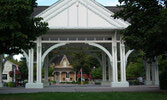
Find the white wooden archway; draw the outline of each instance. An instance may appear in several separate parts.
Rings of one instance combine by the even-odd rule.
[[[43,63],[45,58],[50,51],[52,51],[52,50],[65,45],[68,44],[70,44],[70,42],[66,43],[68,42],[64,43],[59,43],[52,46],[47,50],[46,50],[42,56],[42,67],[44,63]],[[82,42],[85,43],[86,43],[92,46],[96,47],[100,49],[106,53],[110,60],[111,66],[112,64],[112,56],[108,50],[99,44],[95,43]],[[81,42],[80,41],[80,43],[81,43]]]

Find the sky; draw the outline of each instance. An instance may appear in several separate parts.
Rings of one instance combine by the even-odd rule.
[[[119,5],[118,0],[96,0],[96,1],[105,6],[116,6],[118,3]],[[38,6],[47,6],[51,5],[59,0],[37,0]]]
[[[116,6],[118,3],[119,5],[118,0],[96,0],[96,1],[105,6]],[[58,1],[59,0],[37,0],[38,6],[49,6]],[[22,56],[20,53],[19,55],[15,55],[14,58],[15,59],[20,60],[20,59]]]

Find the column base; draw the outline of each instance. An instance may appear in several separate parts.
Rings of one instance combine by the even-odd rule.
[[[26,89],[39,88],[39,89],[44,87],[43,84],[44,83],[27,83],[25,87]]]
[[[114,87],[129,87],[129,82],[111,82],[111,85],[109,86]]]
[[[154,83],[151,81],[145,81],[145,85],[152,85]]]
[[[50,83],[48,82],[44,82],[44,86],[50,86]]]
[[[0,87],[3,87],[3,83],[1,81],[0,83]]]
[[[159,87],[159,81],[153,81],[152,84],[154,85],[158,85]]]
[[[102,81],[101,84],[101,86],[110,86],[111,82],[109,81]]]

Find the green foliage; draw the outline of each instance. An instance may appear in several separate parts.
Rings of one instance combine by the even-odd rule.
[[[137,77],[140,77],[145,75],[145,70],[143,60],[143,52],[134,51],[129,57],[128,60],[126,74],[127,72],[127,79],[133,79]]]
[[[44,22],[41,22],[42,18],[32,18],[31,15],[32,14],[34,10],[32,9],[37,6],[36,1],[37,0],[0,0],[0,34],[1,32],[0,41],[0,54],[8,54],[19,53],[21,49],[28,49],[34,45],[33,42],[39,36],[43,34],[48,30],[47,26],[48,24]]]
[[[81,67],[83,71],[83,73],[84,73],[89,75],[91,70],[92,70],[94,66],[97,67],[101,66],[99,65],[100,64],[96,62],[98,62],[96,59],[89,55],[87,55],[83,53],[73,53],[72,58],[73,56],[73,60],[72,65],[75,71],[80,71]]]
[[[52,74],[54,70],[54,68],[53,67],[49,67],[48,71],[48,75],[49,77],[54,76]]]
[[[161,57],[163,56],[159,56],[158,63],[159,68],[159,72],[160,74],[166,70],[167,68],[167,58],[165,59]]]
[[[167,68],[166,71],[163,72],[160,76],[160,89],[165,90],[167,90]]]
[[[16,87],[16,83],[12,82],[8,82],[7,85],[9,87]]]
[[[127,45],[132,49],[144,51],[146,58],[150,58],[151,60],[155,59],[153,58],[160,55],[166,54],[167,50],[167,27],[167,17],[166,0],[164,4],[164,2],[161,2],[165,0],[120,0],[119,1],[121,4],[121,6],[119,7],[123,8],[123,9],[115,14],[114,17],[120,17],[124,19],[124,20],[128,20],[131,24],[129,27],[122,31],[122,33],[124,36],[124,40],[125,40]]]
[[[138,60],[134,62],[130,62],[127,67],[127,77],[139,77],[144,76],[145,72],[144,64],[143,63],[141,59],[139,58],[136,59]]]
[[[21,58],[20,64],[21,63],[19,66],[19,70],[21,73],[21,79],[24,80],[28,79],[28,67],[26,63],[27,63],[25,58]]]
[[[91,69],[91,73],[90,73],[93,79],[102,79],[102,69],[100,67],[92,70]]]

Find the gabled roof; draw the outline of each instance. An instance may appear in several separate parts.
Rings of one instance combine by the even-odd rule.
[[[55,67],[56,66],[60,65],[60,63],[64,55],[60,55],[55,57],[53,58],[55,59],[52,59],[51,63],[54,63]],[[72,63],[72,57],[70,56],[66,56],[69,62]]]
[[[60,63],[60,65],[62,65],[65,58],[66,62],[67,60],[68,65],[70,65],[69,61],[66,56],[67,55],[64,55]]]
[[[39,14],[51,6],[36,6],[38,7],[34,8],[34,11],[31,16],[34,17]],[[121,9],[115,6],[104,6],[105,8],[114,13],[120,11]]]
[[[32,17],[33,16],[40,17],[44,18],[44,22],[48,22],[50,30],[51,29],[124,29],[130,25],[129,23],[121,19],[115,19],[110,15],[114,15],[114,12],[117,11],[114,7],[110,7],[106,8],[94,0],[59,0],[59,1],[55,3],[49,7],[40,7],[40,9],[35,9],[36,13],[33,13]],[[112,12],[109,10],[107,9],[112,9],[114,11]]]

